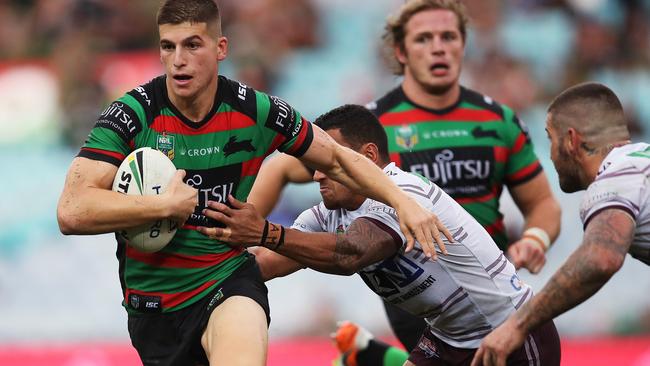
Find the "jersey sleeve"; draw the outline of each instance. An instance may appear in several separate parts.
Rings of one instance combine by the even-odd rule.
[[[326,230],[325,223],[323,215],[321,211],[320,205],[316,205],[311,208],[304,211],[298,216],[291,227],[293,229],[304,232],[325,232]]]
[[[542,172],[542,167],[534,151],[534,147],[531,140],[526,126],[515,114],[512,110],[504,106],[503,109],[505,124],[505,134],[509,147],[508,159],[505,168],[505,181],[508,186],[514,186],[528,181],[535,177]]]
[[[302,156],[309,148],[313,140],[313,128],[311,123],[302,117],[300,113],[287,103],[278,97],[272,96],[256,91],[258,103],[258,115],[262,121],[266,132],[275,134],[272,147],[288,154],[298,157]]]
[[[406,239],[401,230],[395,209],[379,201],[371,200],[366,211],[361,217],[369,220],[391,236],[398,247],[402,246],[406,243]]]
[[[142,131],[142,122],[145,113],[143,108],[138,101],[132,96],[127,94],[109,105],[99,116],[85,143],[79,152],[78,156],[96,160],[104,161],[118,166],[125,157],[129,154],[132,149],[136,135]]]
[[[613,208],[622,210],[627,213],[636,221],[641,209],[645,205],[642,201],[646,195],[648,184],[646,175],[631,164],[619,169],[605,170],[588,188],[581,205],[580,214],[585,229],[590,220],[603,210]]]

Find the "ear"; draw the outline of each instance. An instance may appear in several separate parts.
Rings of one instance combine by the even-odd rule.
[[[394,45],[394,50],[395,56],[399,63],[404,64],[406,64],[407,60],[407,57],[405,49],[400,45],[396,45],[395,47]]]
[[[228,40],[226,37],[222,36],[217,40],[217,59],[218,61],[222,61],[227,57],[228,51]]]
[[[366,143],[364,144],[363,144],[359,152],[366,157],[376,164],[379,160],[379,154],[377,145],[373,143]]]
[[[581,148],[582,142],[582,137],[578,131],[571,127],[569,127],[567,131],[566,137],[565,141],[567,149],[572,155],[576,156],[580,156],[584,153]]]

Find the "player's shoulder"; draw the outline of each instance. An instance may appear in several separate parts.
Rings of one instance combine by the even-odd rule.
[[[596,176],[595,183],[621,177],[637,175],[648,177],[650,174],[650,145],[645,143],[638,143],[634,144],[629,144],[615,148],[606,156]],[[625,183],[626,179],[620,179],[621,183]]]
[[[264,95],[264,93],[258,91],[239,81],[234,80],[222,75],[218,75],[218,87],[217,91],[219,99],[235,111],[246,115],[256,120],[258,110],[257,105],[260,100],[258,95]]]
[[[504,119],[507,113],[513,111],[509,107],[503,104],[498,102],[491,97],[474,90],[465,87],[461,87],[461,98],[463,102],[468,103],[472,105],[477,108],[487,111],[491,112],[499,116],[499,118]]]
[[[406,100],[406,98],[400,86],[398,86],[381,97],[365,105],[365,107],[378,117],[388,112],[396,106]]]

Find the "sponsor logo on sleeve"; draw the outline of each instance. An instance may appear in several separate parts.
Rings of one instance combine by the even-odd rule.
[[[268,117],[266,122],[266,126],[278,132],[287,138],[290,139],[294,138],[299,132],[302,124],[302,120],[297,120],[295,112],[291,106],[283,100],[274,96],[269,96],[270,102],[271,103]]]
[[[143,129],[136,119],[135,121],[132,116],[135,116],[135,112],[128,106],[120,102],[114,102],[103,111],[97,121],[95,126],[109,129],[118,134],[123,140],[127,142],[131,140]]]

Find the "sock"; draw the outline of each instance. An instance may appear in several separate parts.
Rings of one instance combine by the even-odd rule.
[[[374,366],[402,366],[408,358],[408,353],[401,349],[389,345],[373,339],[369,341],[368,345],[365,349],[357,351],[356,358],[354,354],[345,355],[343,359],[346,366]],[[353,356],[356,360],[352,359]]]

